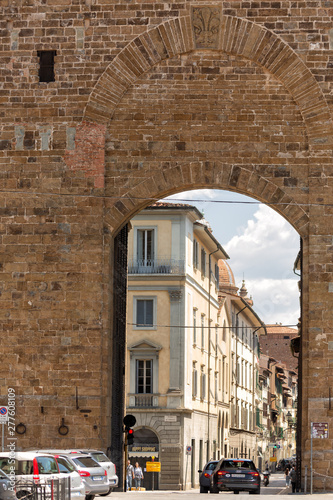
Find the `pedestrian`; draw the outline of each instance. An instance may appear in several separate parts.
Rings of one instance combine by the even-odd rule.
[[[285,473],[286,487],[289,487],[290,483],[290,481],[289,472],[290,472],[288,467],[286,467],[284,473]]]
[[[289,473],[289,475],[291,483],[292,489],[292,493],[295,493],[296,491],[296,470],[294,466],[293,466]]]
[[[134,479],[134,468],[132,464],[131,466],[130,460],[128,460],[126,472],[126,491],[131,491],[133,479]]]
[[[134,474],[135,484],[136,490],[140,489],[141,485],[141,482],[144,477],[143,475],[142,468],[140,467],[138,462],[135,463]]]

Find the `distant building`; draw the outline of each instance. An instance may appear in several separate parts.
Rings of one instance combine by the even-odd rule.
[[[220,261],[220,301],[224,300],[228,311],[231,316],[230,347],[231,378],[230,391],[230,425],[228,439],[228,455],[232,457],[248,458],[253,459],[257,464],[258,460],[256,437],[256,421],[257,409],[259,402],[257,389],[259,368],[259,346],[258,335],[261,330],[265,334],[265,326],[253,309],[253,301],[248,297],[244,280],[238,295],[238,288],[235,284],[234,277],[230,267],[226,261]]]
[[[223,453],[228,424],[230,395],[229,364],[230,343],[229,338],[230,319],[225,306],[219,302],[219,261],[229,257],[213,235],[207,222],[195,207],[181,204],[157,203],[144,210],[132,219],[129,237],[127,359],[127,412],[136,416],[134,445],[129,448],[129,457],[132,462],[138,461],[142,467],[153,457],[163,465],[154,486],[161,489],[181,489],[198,486],[198,471],[211,457],[220,457]],[[145,473],[145,486],[151,490],[151,473]]]
[[[267,394],[269,407],[269,427],[269,434],[270,454],[276,458],[276,462],[283,458],[289,458],[296,454],[296,430],[298,386],[298,357],[295,357],[291,348],[292,342],[299,334],[297,329],[283,326],[279,324],[273,325],[266,325],[267,335],[260,335],[260,348],[262,353],[260,362],[261,370],[261,379],[262,387],[266,386],[264,376],[269,374],[268,380],[269,386],[269,390]]]
[[[297,370],[298,366],[298,357],[294,357],[290,348],[291,340],[299,335],[298,329],[284,326],[280,324],[266,324],[266,335],[260,334],[260,347],[262,353],[271,356],[280,361],[286,364],[287,367],[291,369]]]

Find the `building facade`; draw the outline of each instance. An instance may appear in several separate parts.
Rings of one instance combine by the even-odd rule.
[[[192,206],[156,203],[132,219],[129,238],[127,378],[127,412],[136,416],[135,443],[129,449],[129,458],[143,465],[153,457],[161,462],[162,468],[158,478],[160,489],[182,489],[198,486],[198,472],[209,459],[218,459],[224,456],[239,456],[257,461],[255,420],[256,404],[256,382],[258,370],[258,330],[264,327],[252,307],[244,286],[238,295],[231,269],[225,262],[228,257],[198,210]]]

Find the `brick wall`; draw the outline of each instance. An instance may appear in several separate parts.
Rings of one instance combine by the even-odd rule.
[[[191,188],[218,188],[235,190],[272,204],[303,236],[303,319],[304,385],[303,458],[309,460],[308,430],[311,419],[332,420],[327,397],[331,382],[333,277],[332,256],[332,80],[333,37],[331,25],[332,8],[329,2],[223,2],[206,10],[198,3],[136,3],[99,0],[0,0],[0,105],[1,127],[0,211],[1,325],[2,366],[1,381],[1,404],[5,404],[8,385],[17,388],[17,421],[26,424],[27,432],[19,439],[22,447],[47,445],[108,446],[110,377],[109,355],[112,319],[110,305],[112,296],[110,258],[113,236],[120,226],[156,197]],[[38,50],[55,50],[55,82],[40,83]],[[317,472],[331,466],[329,452],[319,448]],[[70,431],[58,442],[62,418]],[[215,19],[210,26],[206,22],[210,15]]]

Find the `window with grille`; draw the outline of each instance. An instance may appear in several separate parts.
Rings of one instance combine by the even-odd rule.
[[[45,50],[43,51],[38,51],[37,54],[39,58],[39,81],[42,82],[46,82],[46,83],[55,81],[54,64],[54,58],[56,55],[56,50]]]

